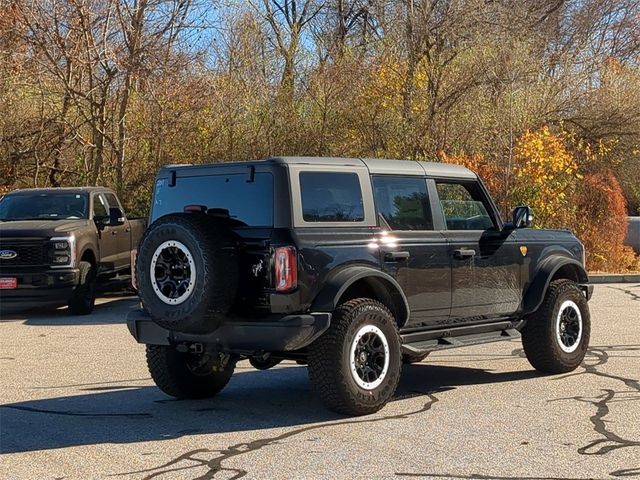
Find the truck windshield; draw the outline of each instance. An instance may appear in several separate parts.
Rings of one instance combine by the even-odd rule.
[[[46,193],[40,193],[7,195],[0,200],[0,221],[35,220],[45,219],[50,220],[77,219],[86,219],[88,210],[88,198],[87,194],[48,192]]]

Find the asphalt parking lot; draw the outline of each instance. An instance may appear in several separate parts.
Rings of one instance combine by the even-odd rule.
[[[144,348],[130,338],[123,318],[137,303],[131,296],[102,299],[91,317],[70,317],[65,310],[3,314],[0,329],[0,479],[107,478],[160,479],[309,478],[514,478],[640,478],[640,284],[597,285],[591,305],[593,328],[591,346],[584,365],[571,375],[541,376],[531,369],[517,340],[435,353],[421,364],[405,367],[396,399],[376,415],[351,419],[327,412],[311,392],[305,368],[289,362],[262,373],[241,362],[229,386],[217,398],[200,401],[174,401],[155,388],[145,367]]]

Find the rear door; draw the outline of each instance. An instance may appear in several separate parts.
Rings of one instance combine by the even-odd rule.
[[[428,193],[426,179],[418,176],[374,175],[372,181],[375,202],[381,225],[387,229],[389,233],[381,238],[381,252],[383,268],[395,278],[401,286],[408,300],[411,313],[409,324],[413,326],[421,325],[428,326],[441,324],[447,321],[451,304],[451,287],[450,262],[447,242],[442,233],[435,230],[430,199]]]
[[[518,245],[511,234],[501,231],[501,224],[495,208],[479,181],[440,180],[436,178],[436,187],[439,199],[440,211],[444,218],[452,268],[452,302],[449,323],[469,323],[511,315],[518,310],[522,297],[521,293],[520,268],[522,260]]]

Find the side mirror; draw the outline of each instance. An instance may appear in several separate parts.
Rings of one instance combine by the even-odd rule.
[[[119,208],[115,207],[111,207],[109,210],[109,226],[119,226],[125,224],[125,218],[123,212]]]
[[[514,229],[531,227],[533,223],[533,212],[529,206],[518,206],[513,209],[512,216],[512,222],[511,224]]]

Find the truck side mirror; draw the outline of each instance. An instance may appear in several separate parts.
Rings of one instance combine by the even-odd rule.
[[[125,218],[123,212],[119,208],[115,207],[111,207],[109,210],[109,226],[117,226],[125,224]]]
[[[533,212],[529,206],[518,206],[514,208],[512,215],[512,224],[514,229],[521,228],[526,228],[530,227],[533,223]]]

